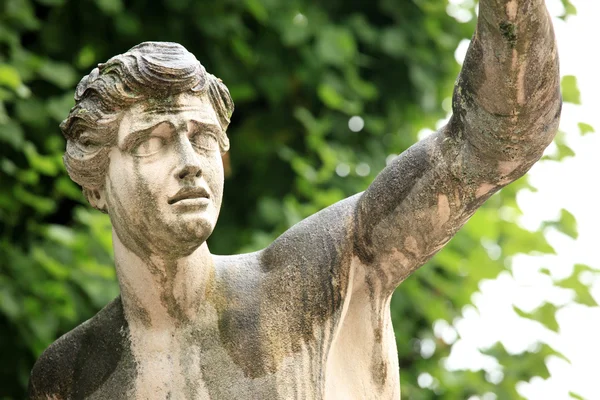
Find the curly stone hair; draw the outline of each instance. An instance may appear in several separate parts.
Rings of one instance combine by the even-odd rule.
[[[75,104],[68,116],[60,125],[63,134],[67,140],[66,152],[63,158],[67,171],[72,180],[81,186],[88,201],[94,191],[102,188],[109,163],[108,154],[117,141],[118,128],[124,111],[135,103],[149,99],[160,99],[188,91],[199,96],[206,95],[215,111],[223,132],[218,139],[221,151],[224,154],[230,146],[226,133],[234,107],[229,91],[220,79],[208,73],[196,58],[181,45],[167,42],[144,42],[132,48],[125,53],[111,58],[106,63],[100,64],[80,81],[75,92]]]

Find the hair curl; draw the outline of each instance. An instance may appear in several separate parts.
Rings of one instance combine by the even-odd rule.
[[[152,98],[163,98],[185,92],[190,92],[200,96],[206,94],[215,111],[223,134],[218,138],[221,152],[226,152],[230,146],[226,133],[234,107],[229,91],[220,79],[208,73],[196,58],[181,45],[167,42],[144,42],[94,68],[89,75],[84,76],[77,86],[75,93],[75,104],[67,117],[60,125],[61,130],[67,141],[64,163],[71,179],[82,187],[84,195],[89,199],[93,192],[103,187],[110,160],[108,154],[117,141],[118,128],[123,112],[135,103]]]

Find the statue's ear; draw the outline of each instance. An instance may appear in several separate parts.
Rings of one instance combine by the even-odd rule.
[[[108,209],[106,200],[106,196],[104,188],[99,189],[84,189],[84,193],[86,196],[90,204],[95,208],[104,213],[108,213]]]

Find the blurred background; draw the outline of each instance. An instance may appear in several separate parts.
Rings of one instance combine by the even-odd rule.
[[[231,149],[226,158],[225,198],[218,226],[208,243],[213,253],[228,254],[259,250],[300,219],[365,188],[390,159],[444,123],[450,109],[453,84],[475,25],[476,7],[474,0],[333,0],[318,2],[303,0],[130,0],[0,0],[0,399],[24,399],[29,373],[37,357],[53,340],[92,316],[118,294],[113,265],[109,217],[91,209],[67,176],[61,160],[65,144],[57,126],[72,107],[75,84],[95,66],[141,42],[151,40],[180,42],[228,86],[237,107],[229,131]],[[403,399],[598,399],[600,392],[594,380],[600,370],[600,308],[600,264],[593,255],[599,221],[593,186],[598,170],[597,108],[600,86],[589,46],[600,34],[592,18],[600,13],[590,1],[547,0],[559,37],[563,67],[562,90],[566,102],[561,133],[532,173],[494,195],[442,251],[397,289],[391,305],[398,348]]]

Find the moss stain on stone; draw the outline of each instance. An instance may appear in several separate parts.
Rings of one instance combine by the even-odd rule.
[[[516,30],[516,26],[512,23],[505,21],[504,21],[499,24],[499,28],[501,33],[504,38],[509,44],[511,48],[514,48],[516,44],[517,38]]]

